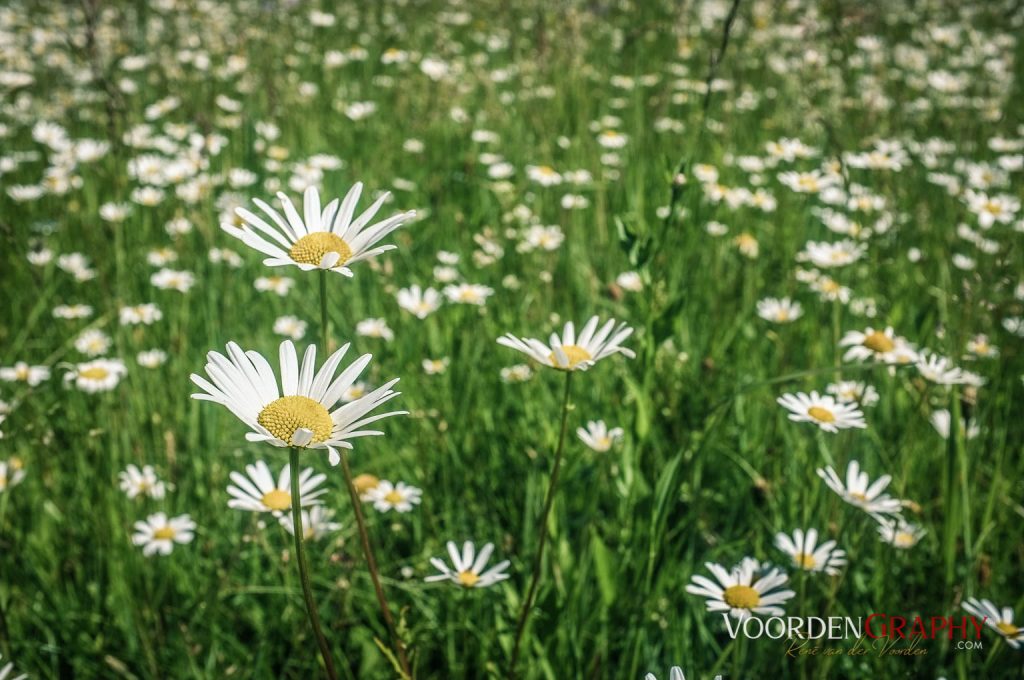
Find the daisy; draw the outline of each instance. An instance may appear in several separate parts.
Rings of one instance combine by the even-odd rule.
[[[391,390],[399,379],[393,379],[365,396],[331,411],[341,395],[367,366],[371,358],[370,354],[363,355],[335,378],[335,373],[350,345],[346,344],[328,358],[319,371],[314,374],[316,348],[313,344],[307,348],[300,368],[293,343],[287,340],[280,344],[281,391],[269,362],[256,351],[243,351],[234,341],[227,344],[228,357],[217,352],[209,351],[206,371],[211,381],[192,373],[191,380],[204,391],[191,395],[196,399],[212,401],[226,407],[252,429],[245,437],[250,441],[264,441],[278,447],[327,449],[331,464],[336,465],[341,459],[335,447],[353,448],[348,440],[367,435],[383,435],[380,431],[358,429],[373,422],[395,415],[405,415],[408,411],[396,411],[367,416],[370,411],[400,394]]]
[[[834,395],[839,402],[844,403],[857,403],[862,406],[871,406],[877,403],[880,397],[877,391],[874,387],[863,382],[853,381],[842,381],[837,383],[832,383],[827,386],[826,391],[830,394]]]
[[[19,460],[12,459],[8,461],[0,460],[0,494],[22,482],[26,475]]]
[[[447,369],[450,363],[450,357],[443,357],[439,359],[423,359],[421,363],[424,372],[428,375],[436,375],[443,374]]]
[[[686,588],[686,592],[707,598],[707,612],[727,612],[734,618],[743,620],[753,615],[783,616],[785,612],[780,605],[796,595],[793,590],[776,590],[788,582],[788,576],[775,567],[761,576],[760,564],[754,559],[746,558],[730,572],[717,563],[705,563],[705,567],[714,575],[718,583],[701,575],[694,575]]]
[[[388,342],[394,339],[394,333],[388,326],[386,320],[381,318],[370,318],[358,322],[356,326],[356,333],[361,336],[382,339]]]
[[[260,292],[273,292],[282,297],[288,294],[294,283],[294,279],[278,276],[272,276],[268,277],[260,277],[255,280],[254,285],[255,289]]]
[[[28,674],[22,674],[11,677],[11,674],[14,673],[14,664],[10,662],[0,667],[0,680],[28,680]],[[0,659],[2,659],[1,655]]]
[[[120,308],[119,315],[120,325],[133,325],[142,324],[149,325],[162,319],[162,311],[154,304],[148,303],[131,306],[125,306]]]
[[[799,254],[798,259],[809,261],[818,267],[826,268],[843,266],[848,265],[860,259],[866,251],[866,246],[847,240],[834,243],[811,241],[807,243],[803,252]]]
[[[465,304],[473,304],[479,306],[483,306],[486,302],[487,298],[495,292],[492,288],[479,284],[459,283],[461,284],[449,285],[444,288],[443,292],[450,302]]]
[[[380,480],[378,484],[364,493],[363,499],[374,504],[375,509],[381,512],[387,512],[391,510],[395,510],[400,513],[405,513],[411,511],[413,506],[421,503],[422,490],[399,481],[397,485],[387,480]]]
[[[93,309],[90,305],[76,304],[74,305],[59,305],[53,309],[53,317],[63,319],[76,319],[87,318],[92,315]]]
[[[371,491],[379,486],[380,482],[379,478],[371,474],[363,473],[356,476],[353,480],[353,485],[360,497],[364,502],[370,500],[367,495]]]
[[[307,323],[294,316],[281,316],[276,319],[273,326],[273,332],[278,335],[284,336],[296,341],[301,340],[305,335],[307,328]]]
[[[38,385],[42,382],[50,377],[50,368],[43,366],[31,366],[24,362],[18,362],[12,367],[0,367],[0,379],[9,382],[24,382],[33,387]]]
[[[87,356],[98,356],[106,353],[112,343],[111,338],[99,329],[89,329],[84,331],[75,339],[74,344],[76,350]]]
[[[139,496],[146,496],[159,500],[165,496],[165,484],[159,480],[152,465],[146,465],[140,470],[135,464],[129,464],[124,471],[119,473],[119,486],[129,499],[133,499]]]
[[[442,302],[441,295],[436,289],[429,287],[424,290],[418,285],[413,284],[408,288],[400,289],[395,296],[400,307],[420,319],[424,319],[439,308]]]
[[[342,525],[331,520],[335,514],[333,510],[320,505],[316,505],[306,510],[302,510],[301,515],[304,540],[318,540],[331,533],[338,531]],[[289,533],[294,535],[294,525],[291,513],[280,517],[279,522]]]
[[[992,358],[1000,356],[998,348],[990,343],[987,335],[983,334],[979,334],[967,342],[967,350],[971,356],[967,357],[971,359],[978,358]]]
[[[284,217],[261,199],[253,200],[273,224],[243,207],[238,207],[235,212],[244,221],[241,227],[225,222],[221,224],[222,229],[268,257],[263,262],[270,267],[295,265],[304,271],[319,269],[332,271],[352,277],[351,265],[396,248],[393,244],[374,247],[376,243],[414,217],[414,210],[399,214],[372,225],[367,226],[390,196],[386,191],[362,214],[355,218],[355,209],[363,188],[362,183],[355,183],[343,200],[334,199],[322,209],[319,193],[315,187],[306,188],[303,198],[303,215],[299,214],[291,200],[283,193],[277,194],[284,211]]]
[[[74,382],[75,387],[86,393],[96,393],[114,389],[127,372],[124,362],[119,359],[107,359],[103,358],[77,364],[73,369],[65,374],[64,379],[65,383]]]
[[[132,541],[135,545],[143,547],[143,554],[148,557],[154,554],[167,555],[171,553],[175,543],[182,544],[189,544],[193,539],[196,525],[187,513],[170,519],[163,511],[150,515],[145,521],[137,521],[134,526],[136,533],[132,536]]]
[[[845,485],[840,479],[835,470],[830,466],[816,470],[817,474],[825,481],[827,485],[845,501],[850,504],[872,514],[887,515],[893,515],[898,514],[902,506],[899,500],[882,493],[891,481],[891,475],[883,475],[869,486],[869,478],[866,472],[860,470],[858,461],[852,460],[848,465]]]
[[[159,349],[155,349],[139,352],[136,357],[138,365],[148,368],[156,368],[166,362],[167,358],[167,353]]]
[[[577,429],[577,435],[588,447],[597,452],[605,452],[611,449],[614,444],[622,438],[624,432],[621,427],[616,427],[609,430],[603,421],[599,420],[597,421],[588,421],[586,429],[581,427]]]
[[[891,520],[887,519],[880,520],[877,528],[882,540],[900,549],[908,549],[914,547],[927,532],[923,527],[907,522],[901,518],[895,518]]]
[[[802,314],[802,308],[799,302],[794,302],[789,297],[778,299],[770,297],[760,300],[757,304],[757,312],[759,317],[765,320],[776,323],[787,323],[797,320]]]
[[[643,281],[641,275],[635,271],[627,271],[618,275],[615,280],[616,285],[627,291],[634,292],[639,292],[643,290]]]
[[[506,383],[516,383],[528,381],[533,375],[533,370],[528,364],[517,364],[512,366],[502,368],[499,373],[502,381]]]
[[[1013,624],[1014,613],[1011,607],[997,608],[992,601],[985,599],[969,598],[963,603],[963,608],[971,614],[984,620],[985,624],[1003,636],[1009,646],[1014,649],[1019,649],[1024,643],[1024,629]]]
[[[945,409],[941,409],[933,412],[930,418],[931,424],[943,439],[948,439],[950,431],[951,417],[950,411]],[[966,435],[967,439],[972,439],[976,437],[980,434],[980,425],[972,419],[966,419],[966,425],[961,423],[961,428],[966,430]]]
[[[669,680],[686,680],[685,676],[682,670],[679,666],[672,666],[670,670]],[[644,680],[657,680],[657,677],[652,673],[646,673]],[[713,680],[722,680],[722,675],[716,675]]]
[[[276,517],[280,517],[284,511],[291,508],[290,465],[284,465],[278,476],[276,483],[267,464],[261,460],[245,467],[247,476],[236,472],[229,474],[234,485],[228,486],[227,491],[232,497],[227,507],[255,512],[270,512]],[[300,499],[302,507],[320,504],[318,497],[327,492],[325,488],[317,488],[327,479],[325,474],[315,474],[313,468],[306,468],[301,471],[299,479]]]
[[[546,187],[558,185],[562,183],[562,176],[550,166],[544,165],[540,166],[528,165],[526,168],[528,179]]]
[[[941,385],[949,386],[956,384],[964,384],[970,379],[962,369],[955,367],[949,359],[936,354],[925,351],[920,353],[915,366],[922,377],[931,382]]]
[[[839,403],[835,398],[812,391],[809,395],[802,392],[794,394],[787,393],[777,399],[777,403],[790,411],[789,419],[796,422],[810,422],[816,424],[823,430],[834,433],[841,429],[856,428],[867,428],[863,413],[856,405],[847,403]]]
[[[484,571],[495,545],[488,543],[477,553],[473,542],[467,541],[463,544],[461,555],[455,542],[449,541],[447,545],[447,551],[454,569],[450,568],[442,559],[434,557],[430,559],[431,564],[442,573],[425,577],[426,582],[448,581],[468,589],[487,587],[510,577],[506,571],[511,561],[505,560]]]
[[[796,529],[791,535],[781,532],[775,535],[775,544],[777,548],[788,555],[792,560],[795,568],[813,572],[823,572],[829,575],[839,574],[839,568],[846,564],[845,551],[836,549],[836,541],[832,540],[817,544],[818,534],[817,530],[811,528],[805,532],[801,529]]]
[[[631,358],[635,358],[635,352],[620,345],[634,332],[632,328],[623,323],[618,325],[612,318],[598,330],[599,317],[593,316],[588,320],[577,337],[573,322],[566,322],[561,337],[555,333],[551,334],[548,346],[539,340],[531,338],[518,338],[509,333],[497,340],[499,344],[522,352],[541,364],[560,370],[587,370],[598,361],[617,352]]]
[[[864,331],[848,331],[839,342],[840,347],[850,347],[843,356],[844,361],[860,361],[871,359],[888,363],[900,363],[894,359],[898,349],[912,349],[911,345],[904,338],[895,335],[892,327],[888,327],[883,330],[877,330],[868,326]]]
[[[182,293],[187,293],[194,284],[195,280],[194,276],[191,272],[185,271],[179,271],[163,268],[153,274],[150,278],[151,284],[160,289],[167,290],[175,290]]]

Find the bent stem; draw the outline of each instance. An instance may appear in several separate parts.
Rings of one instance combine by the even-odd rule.
[[[572,375],[572,371],[567,371],[561,410],[561,421],[559,438],[555,454],[555,458],[542,512],[537,525],[539,540],[538,548],[534,561],[532,575],[526,598],[518,618],[514,645],[509,668],[509,677],[514,678],[525,626],[534,601],[539,583],[544,551],[547,539],[547,525],[559,477],[559,473],[563,456],[565,438],[567,426],[568,407]]]
[[[307,614],[322,657],[325,665],[326,674],[329,680],[337,680],[337,674],[329,647],[323,634],[315,601],[313,597],[308,565],[304,545],[304,533],[302,521],[299,476],[299,448],[291,447],[290,454],[291,500],[293,520],[293,530],[296,556]]]

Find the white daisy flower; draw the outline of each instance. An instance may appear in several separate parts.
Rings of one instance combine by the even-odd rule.
[[[494,290],[490,287],[478,284],[462,283],[446,286],[442,291],[451,303],[470,304],[482,306],[486,303],[487,298],[494,294]]]
[[[86,356],[98,356],[107,352],[113,342],[110,337],[102,331],[98,329],[87,329],[77,336],[74,342],[75,349]]]
[[[383,512],[394,510],[400,513],[405,513],[412,510],[413,506],[421,503],[422,490],[401,482],[396,485],[386,480],[380,480],[377,485],[363,494],[363,499],[368,502],[372,502],[376,510]]]
[[[602,419],[597,421],[588,421],[586,428],[581,427],[577,429],[577,435],[588,447],[597,452],[605,452],[611,449],[613,445],[623,437],[624,432],[621,427],[617,427],[609,429]]]
[[[254,285],[255,289],[260,292],[272,292],[280,296],[286,296],[294,284],[294,280],[288,277],[276,276],[259,277],[255,280]]]
[[[775,534],[775,546],[790,557],[795,568],[813,572],[821,572],[831,575],[838,574],[840,568],[846,564],[845,551],[836,549],[837,541],[831,540],[817,544],[818,534],[817,530],[812,528],[806,531],[799,529],[793,531],[792,536],[782,532]]]
[[[22,361],[18,361],[13,367],[0,367],[0,380],[11,382],[24,382],[33,387],[38,385],[50,377],[50,369],[45,366],[32,366]]]
[[[979,334],[967,342],[966,348],[969,355],[967,358],[973,359],[978,358],[994,358],[999,356],[999,351],[997,346],[991,344],[987,335],[983,334]]]
[[[908,549],[916,545],[927,531],[921,526],[907,522],[901,518],[879,518],[879,523],[877,528],[882,540],[900,549]]]
[[[301,513],[304,540],[318,540],[331,533],[338,531],[342,525],[331,520],[336,512],[321,505],[315,505],[307,510],[303,509]],[[292,515],[290,513],[279,518],[280,523],[290,534],[294,535],[294,524]]]
[[[1014,649],[1020,649],[1024,642],[1024,629],[1013,624],[1014,614],[1013,609],[1009,607],[997,608],[991,600],[972,598],[967,599],[963,604],[963,608],[971,614],[984,620],[985,624],[1003,636],[1009,646]]]
[[[809,261],[819,267],[826,268],[846,266],[860,259],[866,251],[866,246],[850,240],[842,240],[834,243],[810,241],[806,243],[805,248],[797,257],[802,261]]]
[[[73,369],[65,374],[64,379],[65,383],[73,382],[76,388],[87,393],[94,393],[112,390],[116,387],[127,372],[124,362],[119,359],[107,359],[103,358],[77,364]]]
[[[129,499],[133,499],[139,496],[147,496],[158,500],[164,498],[166,489],[164,483],[158,478],[152,465],[144,465],[141,470],[135,464],[129,464],[124,471],[119,473],[119,486]]]
[[[0,680],[27,680],[29,676],[27,674],[23,674],[11,676],[14,671],[14,663],[10,662],[0,667]],[[2,655],[0,655],[0,659],[2,659]]]
[[[951,419],[951,414],[949,410],[944,409],[934,410],[930,418],[931,424],[943,439],[948,439],[950,431]],[[967,419],[966,424],[966,435],[967,439],[972,439],[976,437],[980,434],[980,425],[972,419]],[[964,428],[964,423],[960,425]]]
[[[167,358],[167,353],[159,349],[155,349],[139,352],[136,357],[138,365],[148,368],[155,368],[166,362]]]
[[[53,317],[67,320],[71,319],[78,319],[87,318],[92,315],[93,309],[91,306],[82,304],[76,304],[72,305],[58,305],[53,310]]]
[[[825,481],[827,485],[845,501],[869,513],[879,515],[894,515],[900,512],[902,505],[899,500],[882,493],[891,481],[891,475],[883,475],[869,485],[869,478],[866,472],[861,472],[858,461],[852,460],[848,465],[845,485],[831,466],[817,469],[817,474]]]
[[[307,323],[295,316],[287,315],[276,318],[273,327],[273,332],[278,335],[284,336],[296,341],[301,340],[305,335],[307,328]]]
[[[527,364],[518,364],[511,366],[502,368],[499,373],[502,381],[506,383],[516,383],[528,381],[533,375],[533,369]]]
[[[226,407],[253,430],[245,436],[250,441],[265,441],[275,446],[326,449],[332,466],[341,461],[335,447],[353,448],[349,440],[360,436],[383,435],[380,431],[359,429],[364,426],[390,416],[407,414],[407,411],[396,411],[368,416],[369,412],[400,394],[390,389],[399,381],[395,378],[365,396],[332,410],[344,391],[350,387],[372,358],[370,354],[363,355],[335,378],[335,373],[350,344],[345,345],[329,357],[319,371],[314,374],[316,347],[311,344],[307,349],[300,367],[293,342],[287,340],[280,344],[281,390],[269,362],[257,351],[243,351],[234,341],[227,344],[228,357],[213,351],[209,352],[206,371],[213,383],[194,373],[190,379],[204,391],[191,396],[196,399],[212,401]]]
[[[669,680],[686,680],[685,676],[682,670],[679,666],[672,666],[670,670]],[[657,677],[652,673],[646,673],[644,680],[657,680]],[[713,680],[722,680],[723,676],[719,675],[715,675]]]
[[[832,383],[827,386],[826,391],[830,394],[834,395],[839,402],[844,403],[856,403],[862,406],[871,406],[877,403],[880,397],[877,391],[874,387],[863,382],[853,381],[842,381],[837,383]]]
[[[415,284],[407,288],[400,289],[395,296],[400,307],[420,319],[424,319],[439,308],[442,302],[441,294],[435,289],[431,287],[424,289]]]
[[[230,479],[235,484],[226,488],[232,499],[227,502],[229,507],[258,513],[270,512],[276,517],[280,517],[283,512],[291,508],[291,485],[290,465],[284,465],[275,482],[269,467],[263,460],[245,467],[247,476],[237,472],[231,472]],[[326,479],[326,475],[317,473],[311,468],[305,468],[300,473],[299,481],[300,493],[300,502],[303,507],[319,504],[318,497],[327,492],[327,488],[318,488]]]
[[[840,347],[850,347],[843,355],[843,361],[862,361],[870,359],[887,363],[908,363],[916,360],[916,355],[911,344],[904,338],[896,336],[892,327],[888,327],[883,330],[877,330],[868,326],[864,331],[851,331],[846,333],[840,341]]]
[[[165,268],[159,270],[150,277],[151,284],[160,289],[167,290],[175,290],[182,293],[187,293],[195,283],[195,277],[191,272],[185,271],[178,271]]]
[[[133,306],[124,306],[119,309],[119,320],[121,325],[133,325],[142,324],[149,325],[162,319],[162,312],[155,304],[149,303],[146,303]]]
[[[765,320],[775,323],[787,323],[797,320],[802,314],[802,308],[799,302],[792,301],[789,297],[778,299],[770,297],[760,300],[757,304],[757,312],[759,317]]]
[[[426,582],[449,581],[466,589],[487,587],[510,577],[506,570],[511,562],[505,560],[484,571],[495,545],[488,543],[477,553],[473,542],[467,541],[463,544],[461,554],[455,542],[449,541],[447,545],[448,555],[454,568],[450,568],[442,559],[434,557],[430,559],[431,564],[442,573],[425,577]]]
[[[775,567],[761,575],[760,564],[755,559],[746,558],[730,572],[716,563],[704,563],[706,567],[716,579],[718,583],[701,575],[694,575],[685,590],[689,593],[705,597],[708,612],[727,612],[734,618],[743,620],[753,615],[784,616],[784,610],[780,605],[796,595],[793,590],[776,590],[788,582],[788,576]]]
[[[394,334],[387,324],[386,320],[382,318],[370,318],[358,322],[356,326],[356,333],[361,336],[366,337],[382,339],[390,343],[394,338]]]
[[[362,183],[355,183],[343,200],[334,199],[322,210],[319,193],[315,187],[306,188],[303,198],[303,215],[299,214],[291,200],[283,193],[277,194],[283,208],[284,217],[259,198],[253,201],[274,224],[269,223],[245,207],[236,207],[236,213],[243,221],[243,226],[239,227],[229,223],[222,223],[222,229],[268,257],[263,262],[270,267],[295,265],[304,271],[322,269],[352,276],[351,265],[396,248],[394,245],[373,246],[415,216],[415,211],[404,212],[372,225],[367,226],[390,196],[386,191],[361,215],[353,217],[363,187]]]
[[[796,422],[811,422],[827,432],[836,433],[839,429],[858,428],[866,428],[863,412],[854,404],[840,403],[833,397],[825,395],[812,391],[809,395],[802,392],[793,394],[789,393],[783,395],[777,399],[777,403],[790,411],[789,419]]]
[[[554,332],[550,337],[548,346],[534,338],[518,338],[510,333],[498,339],[498,343],[524,353],[539,363],[560,370],[587,370],[599,360],[617,353],[634,359],[636,353],[620,345],[634,332],[632,328],[623,323],[616,326],[615,319],[610,319],[598,330],[599,317],[595,316],[588,320],[577,337],[573,322],[566,322],[561,337]]]
[[[436,375],[443,374],[447,369],[450,363],[450,358],[447,357],[443,357],[439,359],[423,359],[421,365],[424,371],[428,375]]]
[[[19,484],[24,480],[26,473],[18,459],[12,459],[8,460],[0,460],[0,494]]]
[[[151,515],[144,521],[138,521],[134,524],[135,532],[131,540],[135,545],[143,547],[143,554],[148,557],[154,554],[167,555],[171,553],[175,544],[189,544],[193,539],[196,525],[187,513],[170,519],[164,512],[158,512]]]
[[[949,358],[925,351],[920,353],[915,366],[922,377],[931,382],[946,386],[969,383],[970,378],[965,371],[953,365]]]

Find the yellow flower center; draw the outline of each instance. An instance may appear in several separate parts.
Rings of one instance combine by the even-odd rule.
[[[996,625],[997,629],[1006,636],[1012,638],[1016,637],[1020,633],[1020,629],[1010,622],[999,621]]]
[[[858,502],[863,503],[867,502],[867,497],[865,493],[859,492],[851,492],[847,495],[852,499]]]
[[[95,366],[79,371],[79,377],[91,380],[101,380],[107,378],[110,372],[105,368],[99,366]]]
[[[793,557],[795,565],[803,569],[812,570],[817,566],[817,562],[812,554],[801,552],[799,552]]]
[[[291,506],[291,496],[289,492],[278,489],[273,489],[262,496],[260,500],[263,505],[268,508],[275,511],[285,510]]]
[[[379,485],[380,481],[376,476],[364,473],[359,475],[354,478],[353,483],[357,491],[361,494],[365,493],[370,490],[374,489]]]
[[[563,345],[561,349],[567,357],[568,362],[568,366],[559,366],[555,353],[549,354],[548,359],[552,366],[565,370],[575,368],[579,363],[591,360],[592,356],[587,350],[577,345]]]
[[[897,532],[894,537],[893,542],[896,546],[903,547],[911,547],[916,544],[916,539],[914,535],[907,532]]]
[[[833,423],[836,419],[834,414],[829,410],[825,408],[817,406],[813,406],[808,409],[808,415],[820,422],[829,423]]]
[[[471,571],[467,570],[459,573],[457,577],[460,584],[465,587],[469,588],[474,586],[479,581],[480,577]]]
[[[404,496],[400,492],[396,490],[392,490],[384,496],[384,500],[390,504],[395,505],[399,504],[404,500]]]
[[[341,266],[352,257],[352,251],[349,245],[340,237],[335,234],[327,232],[313,232],[297,240],[292,246],[289,253],[294,262],[319,266],[324,255],[330,252],[336,252],[340,257],[335,267]]]
[[[169,525],[158,529],[153,532],[153,538],[157,540],[173,540],[177,533],[175,529]]]
[[[304,428],[313,432],[311,443],[321,443],[329,438],[333,428],[333,422],[327,409],[320,403],[308,397],[297,395],[282,397],[272,402],[261,411],[256,421],[278,439],[290,444],[292,436],[297,429]]]
[[[788,310],[784,309],[780,309],[776,311],[776,320],[781,322],[789,320],[789,314]]]
[[[870,335],[866,336],[862,344],[866,347],[877,353],[884,353],[892,351],[895,347],[894,341],[880,331],[873,331]]]
[[[760,604],[760,597],[757,591],[751,587],[746,585],[735,585],[725,589],[723,596],[724,601],[733,608],[746,609],[752,609],[756,607]]]

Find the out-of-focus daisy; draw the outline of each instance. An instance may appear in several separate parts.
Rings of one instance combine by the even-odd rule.
[[[370,318],[358,322],[356,326],[356,333],[361,336],[366,337],[382,339],[389,342],[394,339],[394,334],[387,324],[386,320],[382,318]]]
[[[544,186],[553,186],[561,184],[563,178],[556,170],[549,166],[545,165],[538,166],[528,165],[526,168],[528,178],[532,181]]]
[[[106,353],[112,343],[111,338],[102,331],[98,329],[87,329],[77,336],[74,342],[75,349],[86,356],[98,356]]]
[[[922,377],[931,382],[945,386],[968,383],[969,379],[965,371],[953,365],[948,358],[930,352],[921,352],[915,365]]]
[[[303,509],[301,513],[304,540],[318,540],[331,533],[338,531],[342,525],[336,522],[331,521],[335,514],[333,510],[320,505],[315,505],[307,510]],[[294,534],[294,524],[292,515],[290,513],[279,518],[280,523],[290,534]]]
[[[796,422],[809,422],[815,424],[823,430],[834,433],[841,429],[856,428],[867,428],[863,413],[855,404],[839,403],[835,398],[812,391],[809,395],[803,392],[784,394],[776,400],[779,404],[790,411],[789,419]]]
[[[817,473],[835,493],[848,503],[869,513],[877,515],[894,515],[900,512],[902,505],[900,501],[883,493],[891,481],[891,475],[883,475],[869,485],[869,478],[867,473],[860,470],[858,461],[852,460],[848,465],[845,484],[831,466],[817,469]]]
[[[64,375],[64,383],[73,383],[77,389],[90,393],[95,393],[114,389],[127,372],[124,362],[119,359],[107,359],[103,358],[77,364],[74,368]]]
[[[634,271],[628,271],[622,273],[617,276],[615,281],[618,286],[623,289],[632,292],[639,292],[643,290],[643,281],[640,274]]]
[[[27,680],[29,676],[27,674],[11,675],[14,671],[14,665],[12,662],[8,662],[7,664],[0,666],[0,680]],[[2,660],[2,655],[0,655],[0,660]]]
[[[429,375],[437,375],[445,372],[450,363],[450,358],[446,357],[443,357],[439,359],[423,359],[421,363],[424,372]]]
[[[900,549],[908,549],[914,547],[926,533],[925,529],[918,525],[907,522],[901,518],[879,518],[878,531],[882,540]]]
[[[515,383],[528,381],[533,375],[533,370],[528,364],[517,364],[512,366],[502,368],[500,371],[500,376],[503,382],[510,383]]]
[[[151,284],[160,289],[167,290],[175,290],[182,293],[187,293],[194,284],[195,280],[194,276],[191,272],[185,271],[178,271],[164,268],[158,271],[150,277]]]
[[[228,486],[227,490],[232,499],[228,501],[228,507],[255,512],[270,512],[276,516],[291,508],[291,482],[290,465],[284,465],[276,482],[267,464],[261,460],[245,467],[246,475],[236,472],[230,473],[230,478],[234,485]],[[318,497],[326,493],[327,488],[318,488],[326,479],[326,475],[317,473],[311,468],[305,468],[300,473],[299,481],[300,491],[300,500],[303,507],[319,504]]]
[[[119,486],[129,499],[133,499],[139,496],[146,496],[158,500],[164,498],[166,489],[165,484],[158,478],[152,465],[145,465],[141,469],[133,464],[129,464],[124,471],[119,473]]]
[[[897,352],[902,348],[909,351],[910,356],[916,356],[910,344],[903,337],[896,336],[891,326],[879,331],[869,326],[863,331],[851,331],[846,333],[840,341],[840,347],[850,347],[843,355],[844,361],[873,359],[887,363],[907,363],[899,359],[901,355]]]
[[[420,319],[424,319],[440,307],[442,301],[441,294],[434,288],[421,289],[419,285],[414,284],[407,288],[400,289],[395,296],[400,307]]]
[[[307,328],[306,322],[294,316],[287,315],[276,318],[272,329],[275,334],[284,336],[296,341],[301,340],[305,335]]]
[[[163,512],[158,512],[149,516],[143,521],[137,521],[134,526],[135,530],[132,540],[135,545],[142,546],[144,556],[150,556],[154,554],[167,555],[171,553],[175,544],[189,544],[193,539],[196,526],[188,514],[170,518]]]
[[[73,305],[59,305],[53,309],[53,317],[63,319],[78,319],[87,318],[92,315],[93,309],[91,306],[82,304],[75,304]]]
[[[381,480],[377,476],[367,473],[363,473],[356,476],[353,481],[353,485],[360,497],[364,502],[369,500],[366,494],[379,486]]]
[[[800,303],[793,301],[789,298],[784,298],[778,299],[769,297],[761,300],[757,303],[757,310],[758,316],[765,320],[775,323],[787,323],[797,320],[802,314],[802,308]]]
[[[837,383],[832,383],[827,386],[826,391],[830,394],[834,395],[837,400],[842,403],[856,403],[862,406],[871,406],[877,403],[880,397],[877,391],[874,387],[863,382],[853,381],[842,381]]]
[[[707,598],[706,606],[708,612],[727,612],[734,618],[743,620],[753,615],[784,616],[784,611],[781,605],[794,596],[795,592],[791,590],[777,590],[788,582],[788,576],[775,567],[762,575],[759,563],[748,557],[730,571],[715,563],[705,563],[705,567],[712,573],[718,583],[702,575],[694,575],[686,588],[686,592]]]
[[[0,367],[0,380],[11,382],[24,382],[33,387],[38,385],[50,377],[50,368],[43,366],[32,366],[24,362],[20,361],[11,367]]]
[[[294,284],[294,279],[278,276],[272,276],[268,277],[260,277],[255,280],[254,286],[257,291],[264,292],[272,292],[280,296],[286,296]]]
[[[166,362],[167,358],[167,353],[159,349],[154,349],[143,351],[138,353],[136,358],[139,365],[148,368],[155,368]]]
[[[539,340],[531,338],[518,338],[510,333],[498,339],[498,343],[524,353],[539,363],[560,370],[587,370],[599,360],[617,353],[634,359],[636,353],[620,344],[634,332],[632,328],[623,323],[616,325],[615,319],[611,319],[598,329],[599,317],[593,316],[584,326],[577,337],[573,322],[566,322],[561,337],[554,332],[550,337],[548,346]]]
[[[228,357],[214,351],[209,352],[206,370],[210,380],[192,373],[191,379],[203,392],[192,394],[193,398],[216,402],[226,407],[252,429],[245,437],[250,441],[264,441],[278,447],[327,449],[331,465],[341,462],[335,447],[353,448],[348,440],[367,435],[383,435],[380,431],[359,429],[369,424],[390,416],[407,414],[407,411],[395,411],[368,416],[370,412],[399,394],[391,389],[399,380],[394,378],[365,396],[330,411],[368,364],[372,355],[363,355],[335,378],[338,367],[349,347],[347,343],[328,358],[320,370],[314,373],[316,346],[309,345],[300,367],[293,342],[286,340],[280,346],[281,388],[279,392],[275,374],[268,361],[257,351],[243,351],[234,341],[227,344]]]
[[[680,666],[674,666],[670,668],[669,680],[686,680],[685,676]],[[656,676],[652,673],[646,673],[644,680],[658,680]],[[713,680],[722,680],[722,675],[716,675]]]
[[[969,354],[968,358],[994,358],[999,356],[999,352],[998,347],[990,343],[987,335],[983,334],[978,334],[967,342],[967,351]]]
[[[426,582],[448,581],[465,588],[485,588],[510,577],[506,571],[511,561],[505,560],[485,570],[494,548],[493,543],[486,543],[477,554],[473,541],[465,541],[460,552],[455,542],[449,541],[446,545],[452,568],[441,559],[435,557],[430,559],[431,564],[441,573],[425,577]]]
[[[1014,649],[1020,649],[1024,643],[1024,629],[1014,624],[1014,613],[1011,607],[998,608],[991,600],[972,598],[967,599],[963,604],[963,608],[971,614],[984,620],[985,624],[1003,636],[1009,646]]]
[[[577,435],[588,447],[597,452],[605,452],[611,449],[614,444],[622,438],[624,432],[621,427],[617,427],[609,429],[602,419],[597,421],[588,421],[586,428],[581,427],[577,429]]]
[[[803,252],[799,254],[799,259],[809,261],[818,267],[826,268],[844,266],[855,262],[862,257],[867,247],[850,240],[843,240],[835,243],[809,241],[806,245]]]
[[[775,542],[776,547],[790,557],[795,568],[812,572],[821,572],[831,575],[837,574],[842,566],[846,564],[845,551],[836,549],[836,541],[830,540],[817,544],[818,534],[817,530],[812,528],[806,531],[799,529],[794,530],[791,536],[783,532],[776,533]]]
[[[930,421],[934,428],[940,435],[944,439],[948,439],[950,431],[951,419],[950,411],[945,409],[937,409],[931,414]],[[980,425],[972,419],[968,419],[966,423],[966,435],[967,439],[972,439],[976,437],[980,434]],[[963,429],[964,425],[962,422],[961,426]]]
[[[131,306],[123,306],[119,311],[119,320],[122,325],[131,325],[142,324],[149,325],[161,319],[162,319],[162,311],[154,304],[148,303]]]
[[[19,484],[24,480],[26,473],[19,461],[13,460],[0,460],[0,494]]]
[[[480,306],[484,305],[486,301],[494,292],[492,288],[479,284],[462,283],[447,286],[442,290],[445,296],[451,303],[472,304]]]
[[[411,511],[414,505],[420,504],[422,493],[421,489],[408,485],[403,482],[398,482],[397,485],[387,480],[381,480],[374,488],[367,490],[363,496],[364,500],[372,503],[377,511],[384,512],[394,510],[400,513],[405,513]]]
[[[273,224],[243,207],[236,208],[236,213],[243,221],[243,227],[223,222],[222,229],[268,257],[263,261],[266,266],[297,266],[304,271],[324,269],[352,276],[351,265],[396,248],[392,245],[375,246],[378,242],[415,216],[415,211],[404,212],[369,226],[370,222],[391,195],[385,192],[361,215],[353,217],[363,187],[362,183],[355,183],[343,200],[334,199],[322,209],[319,193],[315,187],[306,187],[303,198],[303,215],[299,214],[291,200],[283,193],[277,194],[283,208],[284,217],[261,199],[253,200]]]

